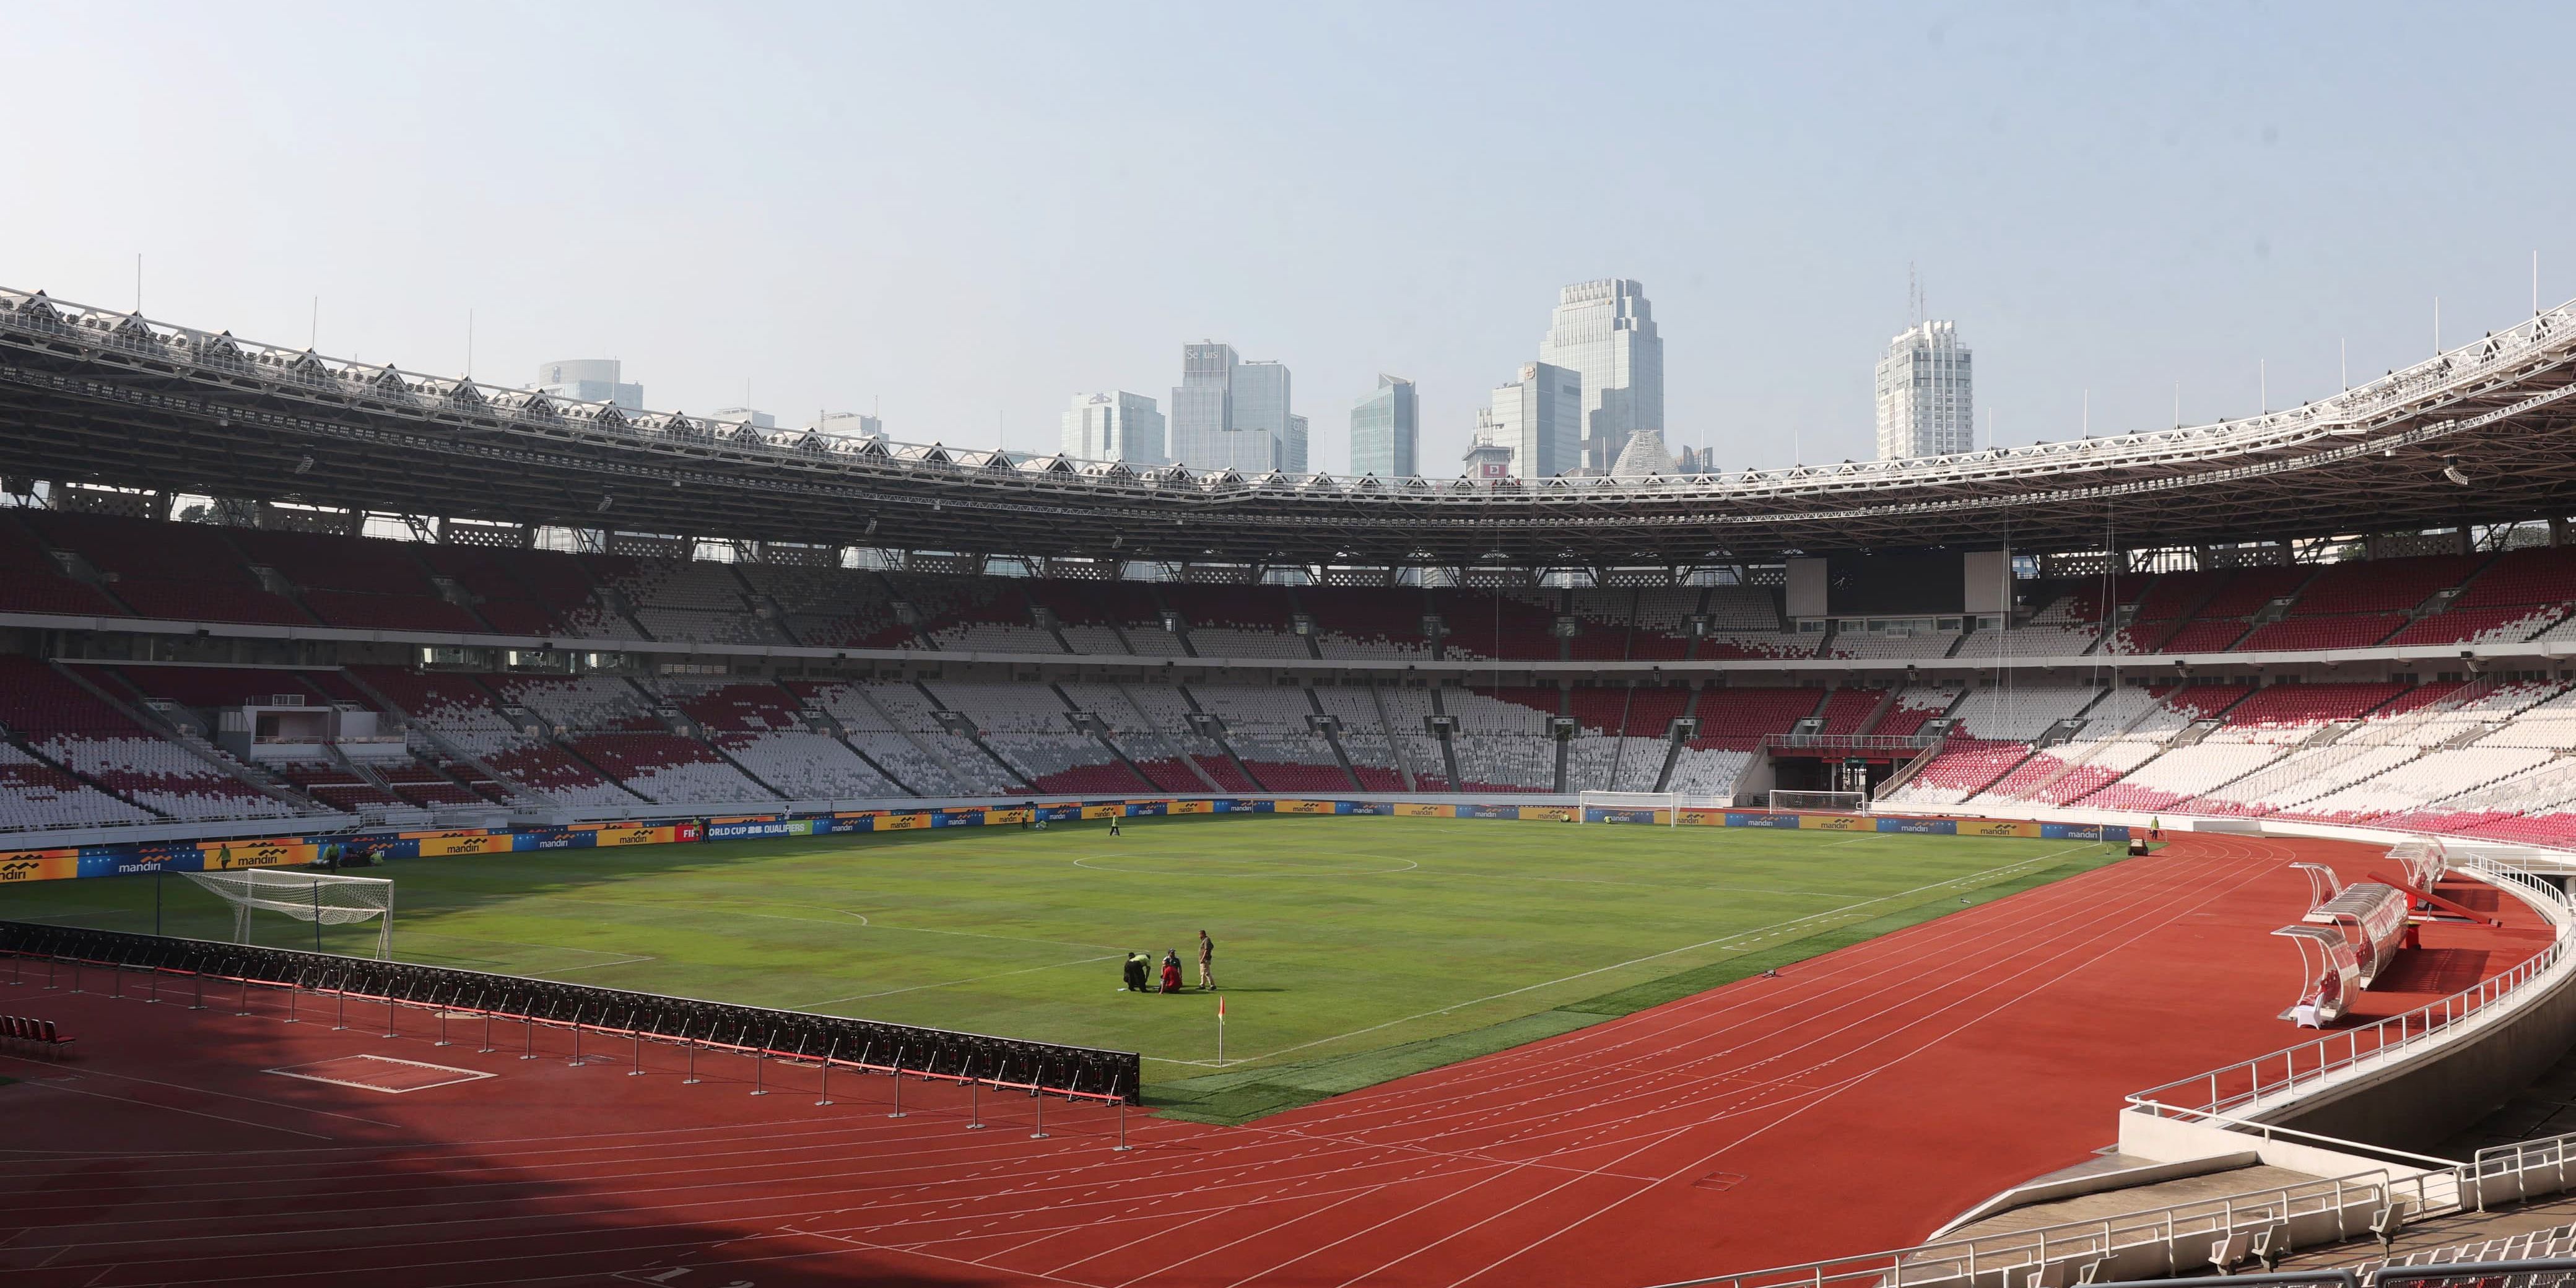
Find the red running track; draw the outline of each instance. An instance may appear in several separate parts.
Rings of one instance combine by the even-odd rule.
[[[1049,1104],[1043,1140],[1026,1097],[982,1098],[983,1131],[958,1088],[907,1082],[904,1117],[891,1117],[887,1079],[835,1076],[833,1106],[817,1106],[816,1069],[769,1063],[759,1098],[748,1059],[700,1055],[701,1084],[683,1083],[680,1050],[646,1047],[639,1077],[622,1042],[572,1065],[564,1033],[541,1030],[534,1061],[506,1021],[485,1053],[480,1022],[452,1025],[459,1044],[434,1048],[427,1018],[411,1012],[388,1040],[381,1008],[360,1005],[343,1032],[310,1003],[291,1027],[270,998],[239,1019],[224,995],[205,1010],[0,984],[0,1010],[55,1019],[81,1039],[70,1060],[0,1056],[0,1149],[0,1279],[24,1285],[283,1284],[418,1286],[650,1283],[696,1288],[829,1284],[1318,1285],[1633,1286],[1906,1244],[1998,1189],[2078,1161],[2108,1141],[2123,1093],[2281,1047],[2296,1036],[2276,1015],[2296,986],[2295,950],[2267,936],[2305,907],[2306,885],[2286,861],[2326,859],[2352,878],[2380,859],[2363,846],[2194,835],[2151,857],[2127,861],[1651,1010],[1228,1130],[1131,1115],[1123,1154],[1108,1110]],[[2511,967],[2547,942],[2537,917],[2505,898],[2506,929],[2429,928],[2426,950],[2370,1008],[2391,1013]],[[262,1072],[360,1053],[495,1075],[395,1094]]]

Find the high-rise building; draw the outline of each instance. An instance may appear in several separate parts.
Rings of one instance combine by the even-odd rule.
[[[847,412],[825,412],[808,429],[833,437],[885,438],[882,419],[872,414]]]
[[[1183,385],[1173,388],[1169,426],[1169,453],[1174,460],[1198,469],[1223,468],[1233,451],[1226,434],[1230,427],[1233,374],[1240,360],[1230,345],[1209,342],[1184,346]]]
[[[1230,431],[1238,440],[1230,466],[1247,473],[1289,469],[1287,458],[1292,425],[1290,371],[1280,362],[1247,360],[1235,367]]]
[[[1903,459],[1974,451],[1971,350],[1959,343],[1954,321],[1925,321],[1895,336],[1876,368],[1876,422],[1879,459]]]
[[[1277,361],[1243,361],[1229,345],[1207,342],[1184,346],[1184,385],[1174,388],[1170,428],[1170,457],[1197,470],[1231,469],[1249,475],[1281,470],[1304,472],[1306,459],[1303,419],[1290,411],[1292,390],[1289,370]]]
[[[623,409],[640,411],[644,404],[641,384],[622,383],[622,363],[617,360],[593,359],[589,360],[565,360],[541,364],[534,389],[551,397],[598,403],[611,403]]]
[[[1350,473],[1386,479],[1418,475],[1417,451],[1418,429],[1418,397],[1413,381],[1381,373],[1374,393],[1356,402],[1350,417]]]
[[[1603,279],[1564,286],[1540,352],[1540,361],[1577,372],[1582,380],[1582,427],[1577,463],[1566,472],[1606,473],[1637,430],[1664,430],[1663,348],[1642,284],[1628,279]]]
[[[1512,448],[1514,476],[1539,479],[1582,470],[1584,387],[1582,376],[1570,369],[1540,362],[1522,364],[1517,381],[1494,389],[1491,406],[1491,424],[1496,444]]]
[[[1491,409],[1479,409],[1479,426],[1471,446],[1462,457],[1464,468],[1462,476],[1476,481],[1491,482],[1512,477],[1513,447],[1497,441],[1498,433],[1493,423]]]
[[[1061,453],[1082,460],[1113,461],[1156,466],[1165,462],[1166,419],[1152,397],[1123,391],[1074,395],[1062,418]]]
[[[755,430],[768,430],[777,428],[776,418],[772,414],[745,406],[717,408],[706,418],[718,422],[747,425]]]

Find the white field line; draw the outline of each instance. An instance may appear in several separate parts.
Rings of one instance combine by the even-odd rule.
[[[795,916],[754,912],[720,906],[667,904],[649,901],[618,901],[582,899],[566,896],[532,895],[525,898],[547,901],[577,903],[609,908],[695,915],[713,914],[786,921],[815,926],[829,926],[841,924],[821,917]],[[952,930],[899,926],[876,926],[863,915],[840,909],[824,910],[858,918],[863,929],[967,937],[1006,942],[1127,951],[1112,945]]]
[[[551,973],[556,974],[626,965],[657,960],[653,955],[632,955],[611,961],[597,962],[559,968]]]
[[[1841,907],[1639,957],[1547,981],[1471,999],[1343,1033],[1255,1055],[1227,1061],[1225,1068],[1232,1068],[1471,1007],[1706,948],[1724,946],[1751,949],[1760,941],[1822,928],[1808,924],[1847,915],[1871,905],[1969,883],[1988,884],[2004,875],[2087,847],[2085,843],[2010,864],[1849,904]],[[1214,1068],[1214,1060],[1179,1060],[1147,1056],[1159,1062]]]
[[[784,1009],[805,1010],[848,1002],[896,995],[909,992],[950,987],[1016,975],[1058,969],[1120,958],[1125,954],[1119,953],[1053,963],[953,980],[912,986],[788,1006]]]
[[[1831,1086],[1824,1095],[1745,1135],[1666,1173],[1660,1180],[1664,1184],[1704,1167],[1737,1146],[1875,1076],[1937,1046],[2027,998],[2096,965],[2117,952],[2264,875],[2256,869],[2225,889],[2211,891],[2197,903],[2183,908],[2113,944],[2107,945],[2058,972],[2008,995],[1995,1004]],[[1458,1288],[1655,1188],[1652,1184],[1640,1187],[1562,1225],[1517,1250],[1454,1281],[1449,1288]],[[1925,1024],[2043,966],[2052,966],[2076,951],[2069,948],[1904,1026],[1909,1029]],[[1376,1275],[1476,1227],[1472,1226],[1453,1231],[1433,1242],[1375,1268]],[[1475,1224],[1481,1226],[1556,1193],[1576,1182],[1570,1180]],[[1615,1166],[1680,1133],[1676,1132],[1650,1140],[1603,1166]],[[1338,1286],[1347,1288],[1361,1276]]]

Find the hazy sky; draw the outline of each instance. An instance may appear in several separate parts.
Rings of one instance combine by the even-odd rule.
[[[789,422],[878,404],[896,438],[1051,451],[1068,394],[1118,386],[1168,400],[1184,342],[1209,336],[1290,365],[1321,468],[1346,468],[1348,407],[1386,370],[1421,384],[1425,473],[1451,474],[1487,391],[1533,357],[1560,284],[1603,275],[1642,279],[1666,340],[1669,438],[1715,445],[1724,467],[1870,455],[1870,366],[1904,320],[1908,262],[1978,356],[1978,402],[2005,443],[2078,434],[2087,390],[2099,433],[2186,420],[2254,412],[2263,360],[2275,408],[2338,388],[2339,342],[2357,379],[2430,353],[2436,296],[2451,343],[2528,316],[2534,250],[2546,301],[2576,296],[2576,189],[2563,74],[2576,8],[2424,5],[1080,5],[35,5],[0,0],[15,123],[1,135],[0,283],[128,308],[140,251],[148,316],[301,344],[318,295],[322,349],[444,374],[464,369],[471,311],[474,375],[515,385],[553,357],[619,356],[654,408],[703,412],[745,400]]]

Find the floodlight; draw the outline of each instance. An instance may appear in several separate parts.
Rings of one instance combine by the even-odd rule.
[[[2472,486],[2472,480],[2459,468],[2457,456],[2444,456],[2442,475],[2448,480],[2459,486],[2466,487]]]

